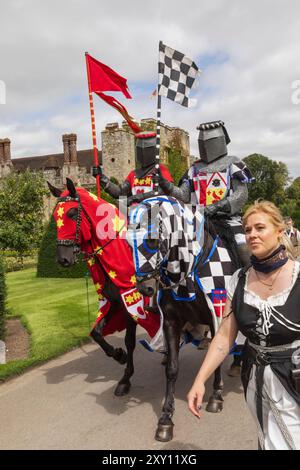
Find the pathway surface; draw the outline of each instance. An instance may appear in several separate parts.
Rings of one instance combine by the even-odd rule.
[[[255,426],[245,404],[240,379],[230,378],[224,373],[225,389],[224,396],[225,400],[223,413],[214,414],[204,412],[201,421],[194,418],[187,409],[186,396],[204,353],[187,344],[180,352],[180,370],[176,390],[174,440],[165,444],[155,441],[154,436],[157,420],[160,413],[165,384],[164,368],[160,365],[161,355],[154,353],[150,353],[138,344],[135,355],[135,371],[130,392],[126,397],[116,398],[113,393],[124,367],[107,358],[97,345],[91,343],[68,353],[0,386],[0,449],[97,449],[106,450],[129,449],[165,450],[228,449],[256,449],[257,440]],[[113,336],[110,340],[114,345],[119,346],[123,344],[122,336]]]

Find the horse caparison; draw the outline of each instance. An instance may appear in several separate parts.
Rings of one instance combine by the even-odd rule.
[[[156,251],[149,249],[149,253],[153,252],[157,257],[156,261],[152,261],[152,270],[150,259],[144,263],[145,269],[143,273],[141,265],[136,266],[138,282],[137,286],[140,292],[145,295],[155,294],[160,287],[160,307],[163,313],[165,342],[167,348],[166,377],[166,392],[161,415],[158,421],[155,438],[160,441],[170,441],[173,437],[173,429],[174,425],[172,418],[175,410],[174,401],[175,384],[178,376],[179,364],[179,352],[181,335],[187,322],[195,326],[200,325],[209,325],[212,337],[215,335],[215,326],[212,315],[203,292],[199,287],[198,283],[195,283],[196,295],[194,301],[186,301],[174,300],[170,287],[165,285],[163,273],[163,264],[168,260],[169,252],[161,238],[163,230],[162,226],[166,221],[166,213],[162,215],[163,200],[170,201],[175,209],[177,201],[170,198],[160,198],[157,203],[152,205],[154,198],[143,202],[140,206],[148,207],[145,219],[151,222],[151,233],[155,223],[160,225],[156,230],[160,238],[156,244]],[[213,391],[209,398],[206,410],[215,413],[223,410],[223,384],[221,372],[221,366],[215,370],[213,385]],[[211,252],[215,240],[204,225],[204,231],[203,250],[197,262],[199,276],[201,279],[201,265]],[[134,239],[141,225],[135,223],[128,226]],[[135,243],[135,250],[134,260],[138,260],[139,256],[137,245]],[[148,246],[147,235],[144,235],[143,244]],[[151,240],[152,235],[148,234],[148,241],[153,244]],[[142,257],[143,261],[147,255],[144,250]],[[170,236],[168,224],[166,237]],[[137,207],[135,214],[141,213]],[[232,273],[237,267],[232,265]],[[190,273],[185,273],[184,279]],[[180,209],[178,212],[178,217],[180,217]],[[131,220],[135,219],[134,215]]]
[[[108,357],[111,357],[120,364],[126,364],[125,371],[114,392],[115,396],[122,396],[128,393],[131,385],[130,380],[134,372],[133,358],[133,354],[136,344],[136,323],[128,313],[124,307],[119,290],[107,274],[101,265],[99,257],[94,256],[95,262],[99,264],[105,279],[105,284],[103,290],[103,295],[110,301],[111,305],[110,310],[105,318],[95,324],[91,330],[90,335],[93,339],[102,349]],[[49,188],[52,194],[58,198],[58,204],[63,203],[65,208],[64,221],[67,224],[71,220],[75,221],[73,232],[71,228],[67,239],[57,239],[57,259],[60,264],[66,268],[73,265],[76,260],[76,256],[81,250],[83,253],[90,240],[86,240],[82,232],[82,218],[84,218],[84,222],[89,224],[91,238],[98,239],[95,228],[92,226],[90,218],[86,208],[82,203],[82,196],[89,192],[82,188],[77,191],[71,179],[67,178],[67,186],[68,192],[64,192],[48,183]],[[124,310],[124,320],[126,328],[125,340],[126,353],[123,348],[115,348],[104,339],[103,333],[103,329],[108,318],[112,315],[117,308]],[[117,237],[110,241],[117,251],[121,243],[127,242]],[[105,203],[104,200],[99,199],[99,203]],[[68,207],[71,203],[72,207]],[[103,248],[105,251],[105,244]]]

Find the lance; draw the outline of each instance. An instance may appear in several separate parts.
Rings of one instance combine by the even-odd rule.
[[[160,140],[161,118],[161,96],[159,93],[159,81],[158,79],[157,92],[157,114],[156,135],[156,152],[155,171],[153,180],[154,182],[154,194],[158,196],[159,186],[159,179],[160,157]],[[158,74],[159,72],[159,62],[158,60]],[[162,41],[160,41],[160,46],[162,43]]]

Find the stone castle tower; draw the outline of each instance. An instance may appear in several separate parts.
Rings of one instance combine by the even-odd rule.
[[[135,168],[135,138],[134,134],[129,127],[125,120],[120,128],[117,122],[107,124],[105,130],[101,132],[102,142],[102,160],[103,170],[106,175],[110,177],[114,177],[120,182],[124,180],[130,171]],[[189,138],[189,134],[185,131],[177,127],[170,127],[161,123],[160,155],[161,163],[169,164],[169,154],[171,149],[175,149],[179,150],[188,167],[190,166],[189,153],[190,153]],[[143,131],[156,131],[156,120],[151,118],[141,120],[140,126]]]
[[[0,139],[0,177],[6,176],[10,171],[12,167],[11,154],[10,147],[11,141],[7,138],[3,139]]]

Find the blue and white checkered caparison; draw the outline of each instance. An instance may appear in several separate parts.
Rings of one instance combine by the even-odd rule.
[[[199,72],[197,65],[190,59],[183,54],[167,46],[160,42],[159,47],[159,84],[158,91],[159,95],[164,96],[186,107],[190,107],[192,103],[189,98],[189,94],[192,87]]]

